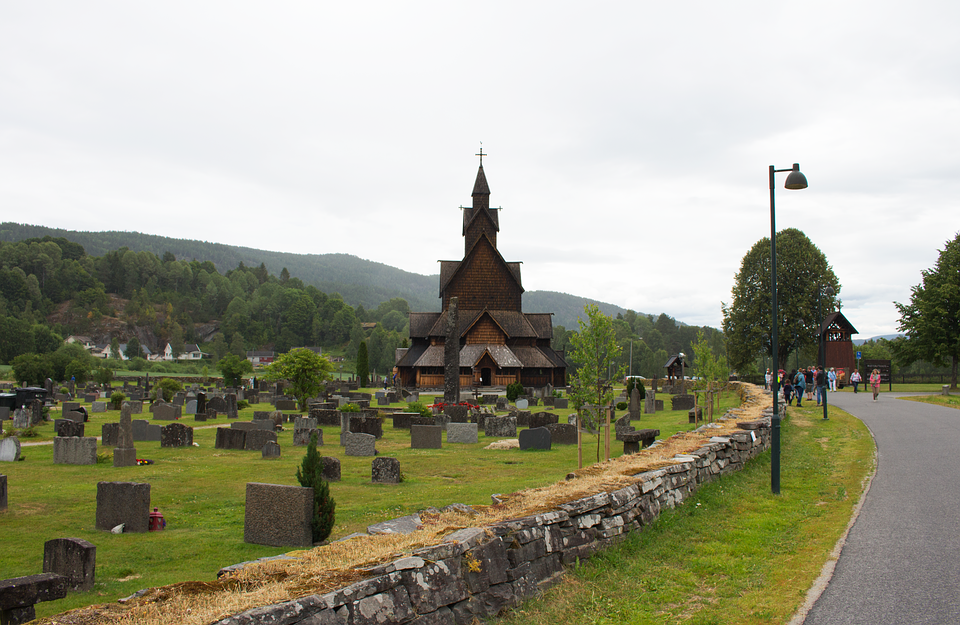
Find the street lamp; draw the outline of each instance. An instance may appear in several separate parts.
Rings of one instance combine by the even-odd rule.
[[[786,189],[795,190],[807,188],[808,184],[806,179],[799,169],[799,164],[795,163],[791,169],[775,169],[774,165],[769,166],[770,212],[771,228],[771,339],[772,354],[775,370],[779,370],[778,350],[777,315],[776,237],[775,214],[775,173],[790,171],[784,185]],[[780,433],[781,421],[778,402],[778,375],[773,375],[773,410],[771,422],[772,436],[771,481],[772,493],[780,494]]]
[[[828,297],[832,297],[836,291],[828,285],[818,291],[818,311],[821,320],[820,335],[820,365],[824,375],[824,385],[821,391],[821,400],[823,408],[823,420],[828,419],[827,408],[827,388],[829,384],[827,380],[825,356],[825,337],[826,333],[823,324],[825,320],[823,316],[821,305],[821,297],[824,293]]]

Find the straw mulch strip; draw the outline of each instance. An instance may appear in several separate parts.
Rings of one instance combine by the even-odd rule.
[[[306,551],[292,553],[294,559],[253,563],[214,582],[185,582],[147,590],[143,596],[123,602],[90,606],[39,620],[46,625],[101,625],[111,624],[159,625],[176,622],[186,625],[205,625],[252,608],[274,604],[313,594],[324,594],[369,577],[364,569],[396,559],[418,548],[440,543],[451,532],[468,527],[484,527],[500,522],[556,509],[559,504],[602,492],[617,490],[638,481],[637,474],[675,464],[674,455],[695,451],[713,436],[722,436],[737,430],[736,422],[762,419],[762,409],[771,401],[758,387],[733,383],[733,387],[740,395],[742,403],[735,417],[717,421],[719,427],[706,429],[703,433],[689,432],[674,435],[656,447],[577,470],[575,477],[546,487],[525,490],[502,497],[503,503],[491,506],[475,506],[476,516],[453,512],[441,514],[422,513],[423,529],[407,535],[377,535],[333,543]]]

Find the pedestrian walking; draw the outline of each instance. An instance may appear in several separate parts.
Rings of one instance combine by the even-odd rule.
[[[860,374],[858,370],[854,370],[851,375],[850,380],[854,387],[854,393],[856,394],[858,391],[858,386],[862,379]]]
[[[827,374],[827,376],[829,391],[837,391],[837,380],[838,378],[835,370],[832,366]]]
[[[818,367],[815,376],[817,405],[820,406],[821,402],[825,401],[825,392],[827,381],[827,375],[822,367]]]
[[[767,367],[766,372],[764,377],[765,381],[765,389],[770,391],[771,387],[772,375],[770,369],[768,368]]]
[[[869,383],[871,384],[873,391],[873,397],[874,401],[877,401],[879,393],[879,389],[881,380],[881,376],[878,369],[874,369],[871,374],[869,378]]]
[[[803,371],[799,371],[794,378],[794,382],[795,394],[797,398],[797,407],[802,407],[801,404],[805,390],[805,375]]]

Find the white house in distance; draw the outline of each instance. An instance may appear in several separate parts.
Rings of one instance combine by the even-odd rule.
[[[205,356],[210,355],[202,352],[197,344],[185,344],[183,352],[178,355],[176,359],[173,356],[172,346],[168,343],[162,352],[150,358],[151,360],[166,361],[195,361],[200,360]]]

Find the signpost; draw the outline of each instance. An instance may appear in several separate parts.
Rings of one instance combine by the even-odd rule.
[[[881,379],[881,383],[888,383],[888,390],[892,391],[891,360],[874,360],[868,359],[864,361],[864,366],[866,371],[870,372],[874,369],[877,369],[880,373]],[[869,380],[869,372],[867,376]]]

